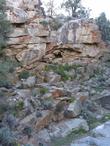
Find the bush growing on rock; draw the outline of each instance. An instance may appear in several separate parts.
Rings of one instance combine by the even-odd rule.
[[[48,93],[48,89],[44,87],[43,87],[39,89],[40,94],[44,95],[44,94]]]
[[[108,20],[107,19],[105,13],[104,12],[100,14],[100,15],[96,20],[97,25],[99,26],[99,30],[100,30],[102,35],[102,39],[107,42],[110,42],[110,21]]]
[[[48,71],[53,71],[58,74],[61,75],[62,80],[66,81],[67,80],[71,79],[71,76],[68,75],[68,73],[71,69],[72,71],[73,66],[71,65],[66,64],[62,65],[59,65],[55,64],[57,65],[52,65],[46,66],[45,70]]]
[[[5,12],[6,8],[6,4],[5,0],[0,0],[0,54],[4,53],[3,52],[3,49],[6,47],[7,35],[10,31],[10,24],[8,20],[7,21]]]
[[[27,71],[26,70],[22,71],[19,75],[19,78],[22,79],[27,79],[30,75],[31,74]]]
[[[23,130],[23,134],[27,135],[30,139],[32,132],[32,128],[30,126],[26,126]]]
[[[9,128],[3,127],[0,129],[0,142],[2,145],[3,146],[17,146],[16,140],[13,134],[10,130]]]
[[[5,56],[3,56],[0,61],[0,87],[4,87],[9,88],[11,85],[12,84],[9,78],[9,74],[13,73],[15,69],[16,66],[17,68],[18,64],[14,59],[11,59]]]

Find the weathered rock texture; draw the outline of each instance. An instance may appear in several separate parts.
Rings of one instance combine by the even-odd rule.
[[[63,62],[68,61],[66,62],[82,57],[90,57],[94,58],[95,57],[100,53],[102,48],[104,48],[104,44],[102,44],[101,35],[101,34],[98,27],[95,23],[95,22],[91,20],[87,20],[81,19],[83,20],[79,19],[81,20],[72,20],[66,23],[58,30],[56,40],[57,38],[57,45],[52,53],[53,53],[53,57],[51,54],[51,60],[57,59],[55,61],[55,62],[59,62],[59,61]]]
[[[65,43],[80,44],[92,44],[96,43],[96,44],[100,43],[101,39],[101,35],[97,25],[93,22],[89,20],[88,21],[86,20],[72,20],[64,24],[60,30],[59,29],[58,41],[64,44]]]
[[[41,0],[14,0],[16,1],[11,0],[7,0],[7,14],[8,20],[12,23],[13,29],[12,27],[12,32],[9,37],[8,45],[7,54],[12,56],[14,55],[17,59],[17,60],[21,62],[25,65],[28,65],[39,59],[44,55],[45,55],[46,49],[47,36],[49,35],[48,27],[40,23],[43,21],[45,15],[44,12],[43,8],[40,6],[42,5],[40,1]]]
[[[55,31],[51,31],[51,30],[48,24],[48,21],[45,17],[44,19],[45,15],[43,8],[41,6],[42,4],[40,0],[14,0],[16,1],[11,0],[7,0],[7,15],[8,19],[12,24],[13,27],[12,32],[9,36],[8,47],[6,51],[6,53],[10,56],[14,56],[20,63],[21,61],[24,66],[28,66],[44,58],[45,61],[63,62],[68,61],[66,62],[71,61],[81,56],[85,57],[89,56],[90,57],[95,57],[99,54],[101,50],[100,48],[102,40],[101,39],[101,35],[97,26],[95,23],[89,20],[72,20],[64,24],[57,32]]]

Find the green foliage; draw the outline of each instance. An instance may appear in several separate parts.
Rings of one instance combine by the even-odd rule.
[[[76,97],[70,97],[69,102],[70,103],[74,103],[76,99],[74,98]]]
[[[109,42],[110,40],[110,21],[108,20],[107,19],[105,13],[104,12],[100,14],[100,15],[96,20],[97,25],[99,26],[99,30],[100,30],[102,35],[102,39],[107,42]]]
[[[48,24],[48,21],[44,20],[39,22],[41,23],[39,24],[41,24],[45,27],[48,26],[49,22]]]
[[[54,98],[50,97],[45,99],[42,101],[42,104],[45,110],[49,110],[53,108],[53,99]]]
[[[2,145],[3,146],[16,146],[16,142],[15,138],[13,134],[10,130],[11,129],[9,129],[5,127],[4,127],[0,129],[0,142]]]
[[[49,90],[47,88],[43,87],[39,89],[40,94],[44,95],[44,94],[48,93]]]
[[[68,73],[73,67],[74,66],[67,64],[63,64],[65,65],[52,65],[46,66],[45,70],[48,71],[52,70],[53,71],[58,74],[61,75],[63,81],[64,80],[65,81],[71,79],[71,78],[68,74]]]
[[[4,73],[2,74],[9,73],[13,73],[15,69],[15,67],[19,66],[18,65],[18,62],[16,60],[12,59],[9,58],[4,56],[5,57],[1,58],[0,65],[0,73]]]
[[[27,126],[23,129],[23,134],[28,135],[26,136],[31,137],[32,131],[33,131],[31,127]]]
[[[4,113],[10,109],[10,106],[7,104],[9,103],[3,102],[0,101],[0,115],[4,114]]]
[[[51,30],[57,30],[63,25],[59,18],[57,17],[56,17],[52,19],[49,23]]]
[[[4,53],[3,52],[3,50],[6,46],[7,35],[10,31],[10,25],[9,21],[6,20],[7,17],[6,16],[5,12],[6,8],[6,4],[5,0],[0,0],[0,54]]]
[[[73,131],[65,137],[64,138],[60,138],[53,140],[53,142],[52,146],[61,146],[68,145],[76,138],[78,138],[86,134],[86,131],[84,129],[81,129]]]
[[[27,79],[30,75],[29,71],[23,70],[25,71],[23,71],[19,74],[19,78],[22,79]]]
[[[77,18],[88,18],[89,16],[90,10],[88,10],[84,7],[81,5],[81,0],[67,0],[63,2],[61,6],[63,8],[70,14],[71,14],[72,17]]]
[[[9,73],[13,73],[15,69],[16,66],[17,68],[18,64],[14,59],[10,59],[10,58],[3,56],[5,57],[1,58],[0,63],[0,87],[4,87],[2,86],[6,87],[10,87],[11,85],[11,83],[9,79],[8,80],[8,75]]]
[[[18,101],[15,106],[15,109],[21,111],[19,110],[23,110],[24,106],[24,102],[22,101]]]

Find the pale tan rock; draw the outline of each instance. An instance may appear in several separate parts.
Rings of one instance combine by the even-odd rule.
[[[101,52],[100,48],[94,45],[90,46],[92,45],[86,45],[83,49],[82,57],[83,56],[95,57]]]
[[[92,44],[101,42],[101,34],[99,30],[97,25],[95,23],[88,20],[83,20],[79,19],[81,20],[72,20],[66,23],[62,26],[58,32],[58,42],[63,44],[67,43],[66,44],[68,43],[83,44]]]
[[[24,28],[19,28],[15,27],[12,32],[9,36],[10,38],[14,38],[28,35],[28,33],[26,29]]]
[[[18,54],[16,56],[17,60],[21,62],[26,65],[28,65],[35,61],[39,60],[45,55],[46,49],[46,44],[37,44],[33,45],[28,45],[28,48],[30,49],[24,50]]]
[[[38,131],[49,125],[52,121],[53,113],[50,111],[44,111],[42,114],[44,115],[40,118],[38,120],[36,123],[35,127],[37,131]]]
[[[40,0],[24,0],[26,1],[22,0],[18,0],[20,1],[14,0],[16,1],[10,0],[6,0],[7,10],[7,17],[10,22],[15,23],[24,23],[28,21],[28,20],[33,18],[37,16],[43,16],[43,12],[41,6],[40,8],[41,4]]]
[[[26,124],[30,122],[31,122],[31,120],[35,119],[36,115],[36,113],[33,113],[27,116],[19,122],[21,123],[19,124]]]

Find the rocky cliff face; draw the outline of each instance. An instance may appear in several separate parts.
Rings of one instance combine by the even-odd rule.
[[[48,27],[41,24],[45,16],[43,8],[40,6],[42,5],[40,1],[41,0],[14,0],[16,1],[11,0],[7,0],[7,14],[8,20],[12,23],[13,29],[12,27],[12,32],[9,37],[7,53],[10,56],[15,56],[17,60],[21,62],[25,65],[27,65],[33,63],[33,61],[39,60],[45,53],[46,49],[46,45],[47,39],[46,39],[49,34]]]
[[[45,17],[45,14],[40,0],[15,0],[13,3],[13,0],[7,0],[7,14],[8,20],[12,23],[13,29],[12,27],[12,32],[9,36],[8,47],[6,51],[7,55],[12,56],[13,56],[20,62],[22,62],[23,66],[27,66],[31,65],[36,62],[37,62],[43,58],[46,61],[63,62],[68,61],[66,62],[71,61],[81,56],[85,57],[89,56],[90,57],[95,57],[100,53],[101,49],[100,45],[102,41],[101,36],[99,30],[97,26],[94,22],[85,20],[73,20],[66,23],[56,32],[57,31],[51,31],[49,25],[48,26],[48,21]]]
[[[63,62],[68,61],[66,62],[71,61],[77,58],[84,57],[91,57],[93,58],[100,54],[100,53],[104,47],[104,44],[102,44],[101,35],[100,31],[99,31],[98,27],[95,23],[94,21],[90,20],[83,20],[79,19],[81,20],[72,20],[66,23],[58,30],[57,35],[57,45],[53,51],[53,55],[51,55],[52,59],[52,60],[56,59],[56,55],[57,56],[57,60],[55,60],[55,62],[59,62],[59,61]]]
[[[79,44],[92,44],[96,43],[97,44],[101,42],[101,35],[97,25],[92,21],[90,20],[83,20],[79,19],[81,20],[72,20],[64,24],[60,30],[59,29],[58,42],[64,43],[62,44],[66,43]]]

